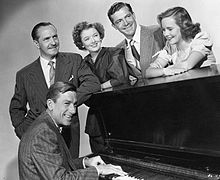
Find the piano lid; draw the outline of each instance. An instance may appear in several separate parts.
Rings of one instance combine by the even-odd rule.
[[[216,172],[220,173],[219,164],[220,166],[220,65],[213,65],[209,67],[191,70],[185,73],[173,76],[150,79],[142,79],[138,81],[133,85],[126,85],[110,90],[94,94],[91,99],[92,104],[91,107],[98,109],[100,113],[98,118],[106,140],[113,149],[115,151],[131,155],[138,156],[143,159],[161,161],[172,161],[178,164],[180,161],[185,167],[196,168],[208,171]]]

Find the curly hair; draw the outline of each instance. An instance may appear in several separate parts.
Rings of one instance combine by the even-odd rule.
[[[174,17],[175,20],[177,25],[180,27],[180,31],[183,39],[187,40],[189,39],[193,39],[197,33],[198,33],[201,31],[200,24],[198,23],[193,23],[191,18],[189,14],[185,8],[181,7],[174,7],[169,9],[164,12],[163,12],[157,16],[157,19],[160,26],[162,27],[161,23],[162,19],[166,18],[167,17]]]
[[[105,29],[104,31],[104,26],[100,23],[89,23],[85,21],[81,22],[75,25],[75,26],[72,32],[72,35],[74,43],[80,50],[86,50],[84,46],[83,45],[81,38],[81,35],[82,31],[88,29],[93,28],[97,30],[99,34],[101,39],[103,39],[105,34],[104,33]]]

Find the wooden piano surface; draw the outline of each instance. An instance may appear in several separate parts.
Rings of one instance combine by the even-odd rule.
[[[102,157],[108,162],[119,164],[124,168],[136,176],[142,176],[147,179],[220,179],[220,81],[220,65],[213,65],[213,66],[200,69],[195,69],[179,75],[174,76],[140,80],[135,83],[118,87],[94,94],[91,99],[91,107],[95,108],[99,112],[98,119],[107,147],[110,148],[112,153],[103,153]]]

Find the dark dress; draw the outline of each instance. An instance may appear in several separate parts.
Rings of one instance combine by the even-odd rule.
[[[95,75],[98,77],[101,84],[105,82],[110,80],[110,82],[112,86],[113,87],[126,83],[128,83],[128,72],[125,60],[124,52],[120,48],[110,47],[102,47],[102,48],[97,57],[95,63],[93,63],[92,59],[90,54],[85,57],[84,59]],[[90,108],[87,116],[85,132],[89,135],[90,139],[90,143],[91,149],[93,153],[97,153],[104,150],[107,147],[104,147],[104,142],[100,132],[99,125],[97,119],[98,113],[99,113],[96,109],[92,108]]]

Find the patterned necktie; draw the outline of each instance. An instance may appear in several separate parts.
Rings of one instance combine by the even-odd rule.
[[[133,57],[139,61],[140,61],[140,56],[137,50],[134,45],[134,40],[131,40],[130,43],[131,48]]]
[[[49,61],[48,65],[50,66],[49,75],[50,85],[54,84],[55,77],[55,73],[54,62],[53,61]]]

